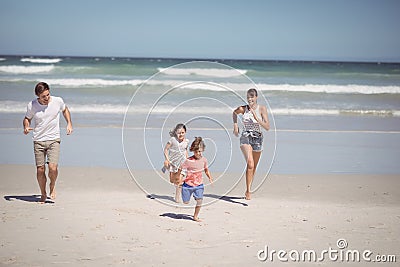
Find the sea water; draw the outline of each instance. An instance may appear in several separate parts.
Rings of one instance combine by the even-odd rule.
[[[397,147],[400,128],[400,64],[374,63],[260,61],[248,60],[212,60],[137,58],[0,56],[0,127],[5,135],[14,129],[20,131],[27,103],[35,98],[34,87],[37,82],[44,81],[50,85],[52,95],[61,96],[71,111],[76,132],[88,132],[101,129],[115,133],[100,142],[102,146],[109,144],[120,147],[128,133],[120,135],[124,127],[130,131],[137,131],[138,140],[147,139],[146,146],[151,147],[149,167],[159,168],[162,161],[162,148],[168,137],[168,132],[176,123],[183,122],[189,125],[188,137],[200,135],[209,138],[211,158],[215,158],[215,168],[222,172],[227,164],[214,154],[230,157],[224,151],[237,152],[238,142],[232,135],[232,110],[238,106],[246,104],[246,90],[254,86],[260,93],[259,102],[268,106],[271,129],[266,135],[265,151],[275,151],[265,153],[270,160],[275,156],[274,169],[278,172],[315,172],[381,172],[398,173]],[[95,161],[97,165],[109,165],[120,167],[125,164],[118,155],[118,162],[112,159]],[[372,159],[355,160],[350,165],[345,163],[361,153],[371,153]],[[312,155],[307,165],[301,164],[303,157],[299,151]],[[234,165],[236,171],[243,167],[242,156],[238,156]],[[18,156],[14,159],[4,156],[1,163],[19,163]],[[390,140],[391,144],[381,144],[384,150],[374,147],[383,139]],[[354,144],[356,150],[343,154],[348,143]],[[85,159],[74,161],[71,157],[70,164],[88,164]],[[370,162],[378,161],[382,163],[374,168]],[[321,154],[328,155],[326,159],[316,156]],[[147,140],[153,134],[155,139]]]

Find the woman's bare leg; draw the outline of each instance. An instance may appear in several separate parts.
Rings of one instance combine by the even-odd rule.
[[[248,200],[252,199],[251,198],[251,186],[253,179],[255,171],[255,167],[253,156],[253,150],[251,146],[246,144],[245,144],[240,147],[245,158],[247,166],[246,169],[246,187],[245,198]]]
[[[253,151],[252,154],[254,162],[253,177],[254,177],[258,164],[259,160],[261,156],[261,151]]]

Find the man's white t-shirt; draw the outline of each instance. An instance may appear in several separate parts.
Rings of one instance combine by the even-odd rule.
[[[54,140],[60,138],[60,131],[59,122],[60,112],[64,111],[66,107],[65,103],[61,97],[51,96],[48,105],[43,105],[39,103],[38,98],[28,103],[27,110],[25,117],[31,120],[32,119],[34,123],[33,137],[33,141],[45,141]]]

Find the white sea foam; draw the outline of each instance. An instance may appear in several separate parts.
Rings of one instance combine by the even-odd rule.
[[[141,79],[125,80],[119,80],[95,79],[92,78],[88,79],[80,79],[68,78],[66,79],[45,79],[49,84],[68,87],[75,87],[96,86],[100,87],[115,86],[119,86],[130,85],[135,86],[142,85],[144,86],[143,90],[146,90],[146,86],[161,86],[163,89],[168,90],[173,88],[178,89],[204,90],[213,91],[226,91],[231,89],[237,90],[241,90],[246,91],[252,84],[238,84],[230,83],[220,84],[198,81],[170,80],[149,80],[149,81]],[[14,82],[18,80],[13,79],[7,80]],[[41,80],[40,78],[35,81]],[[8,81],[3,79],[2,81]],[[22,79],[17,81],[23,81]]]
[[[282,108],[278,108],[276,109],[272,109],[273,116],[274,115],[303,115],[308,116],[317,115],[339,115],[341,111],[332,109],[333,110],[319,109],[300,109]]]
[[[257,88],[264,91],[276,91],[299,92],[322,93],[328,93],[361,94],[381,94],[385,93],[392,94],[400,94],[400,86],[382,86],[360,85],[353,84],[347,85],[322,85],[314,84],[298,85],[280,84],[276,85],[270,84],[257,84]]]
[[[95,86],[103,87],[110,86],[136,85],[138,85],[144,82],[143,80],[117,80],[95,79],[46,79],[46,80],[49,84],[61,86],[74,87]]]
[[[73,113],[82,113],[89,114],[87,113],[102,114],[121,114],[121,115],[125,113],[127,106],[125,105],[121,105],[101,104],[96,104],[80,105],[74,104],[76,105],[70,105],[69,108],[72,114]]]
[[[55,67],[54,65],[38,66],[24,66],[12,65],[8,65],[6,66],[0,66],[0,72],[3,72],[15,74],[27,74],[44,73],[51,72]]]
[[[296,109],[277,108],[269,111],[274,115],[290,115],[313,116],[319,116],[346,115],[355,115],[386,116],[400,116],[400,111],[394,110],[347,110],[325,109]],[[174,114],[179,113],[186,114],[230,114],[234,108],[225,107],[219,108],[215,108],[189,107],[184,107],[180,109],[175,109],[174,107],[166,106],[157,106],[150,112],[148,108],[141,108],[135,109],[135,113],[140,112],[155,114]]]
[[[338,116],[342,115],[357,116],[371,116],[394,117],[400,117],[400,110],[376,110],[332,109],[301,109],[277,108],[270,111],[273,115],[286,115],[309,116]],[[134,112],[138,114],[201,114],[219,115],[232,113],[233,109],[225,106],[221,107],[206,108],[200,107],[178,107],[163,105],[159,105],[152,108],[143,105],[141,106],[135,107]],[[72,113],[93,114],[125,114],[128,106],[120,104],[116,105],[110,104],[78,104],[68,103],[68,106]],[[0,113],[18,113],[25,114],[27,103],[18,101],[0,101]],[[133,111],[131,108],[129,111]]]
[[[229,77],[240,76],[247,73],[247,70],[231,69],[214,69],[210,68],[206,69],[198,68],[186,68],[188,69],[182,68],[158,68],[158,70],[164,74],[169,75],[180,75],[184,76],[193,75],[205,76],[214,77],[218,77],[222,78]]]
[[[57,63],[62,61],[62,59],[58,58],[23,58],[19,61],[23,62],[38,63],[48,64],[52,64]]]
[[[49,79],[49,83],[65,86],[72,86],[76,87],[83,86],[114,86],[131,85],[158,86],[162,86],[166,89],[174,87],[193,90],[226,91],[232,90],[237,91],[246,91],[250,88],[255,87],[260,90],[266,92],[273,91],[296,92],[321,93],[342,94],[400,94],[400,86],[381,86],[359,85],[320,85],[314,84],[300,85],[278,84],[256,84],[256,85],[249,83],[218,83],[202,82],[201,80],[195,81],[173,80],[152,80],[148,81],[139,79],[129,80],[117,80],[95,79]]]
[[[384,86],[362,85],[352,84],[348,85],[312,84],[301,85],[283,84],[272,84],[260,83],[254,84],[250,83],[235,83],[231,82],[219,83],[212,83],[207,81],[197,80],[190,81],[170,79],[158,80],[157,79],[149,80],[140,79],[124,80],[94,78],[80,79],[75,78],[55,79],[40,79],[30,80],[10,78],[0,78],[1,82],[35,82],[45,80],[50,84],[59,86],[72,87],[90,87],[95,86],[99,87],[132,85],[133,86],[144,85],[143,90],[147,90],[146,86],[160,86],[164,90],[168,90],[172,88],[182,88],[188,90],[228,91],[235,91],[244,92],[253,87],[266,93],[271,92],[317,93],[340,94],[400,94],[400,86]],[[48,66],[31,66],[27,67],[19,66],[0,66],[0,72],[6,72],[16,74],[24,74],[49,72],[55,68],[53,64]]]
[[[254,87],[265,92],[275,91],[292,92],[324,93],[337,94],[400,94],[400,86],[381,86],[359,85],[322,85],[314,84],[300,85],[278,84],[268,84],[260,83],[256,84],[246,83],[221,83],[219,87],[217,84],[196,82],[190,83],[181,80],[181,87],[187,89],[218,91],[234,90],[235,91],[246,91],[250,88]],[[179,82],[167,81],[169,82],[156,82],[161,85],[166,85],[179,84]]]
[[[345,109],[341,110],[335,109],[279,109],[272,109],[272,113],[275,115],[291,115],[314,116],[337,115],[335,116],[343,115],[347,115],[360,116],[367,115],[371,116],[396,117],[400,116],[400,110],[363,110]]]
[[[127,106],[125,105],[100,104],[75,104],[67,103],[68,107],[72,112],[77,113],[83,113],[106,114],[124,114],[126,110]],[[26,108],[28,103],[17,101],[10,101],[0,101],[0,113],[19,113],[23,114],[26,112]]]
[[[5,58],[0,58],[0,61],[5,61],[7,59]]]
[[[7,100],[5,101],[0,101],[0,113],[25,113],[26,111],[26,107],[28,103],[16,101],[11,101]]]

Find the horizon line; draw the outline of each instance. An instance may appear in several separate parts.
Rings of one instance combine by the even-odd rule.
[[[194,61],[215,61],[219,62],[228,61],[239,61],[262,62],[289,62],[312,63],[354,63],[361,64],[359,63],[368,64],[400,64],[400,61],[383,61],[353,60],[328,60],[320,59],[322,60],[302,59],[258,59],[244,58],[240,59],[228,58],[221,58],[203,57],[205,58],[197,57],[146,57],[124,56],[95,56],[59,55],[44,55],[34,54],[30,55],[26,54],[0,54],[0,57],[34,57],[38,58],[40,57],[55,58],[59,57],[66,58],[105,58],[114,60],[115,59],[125,59],[148,60],[171,60]]]

